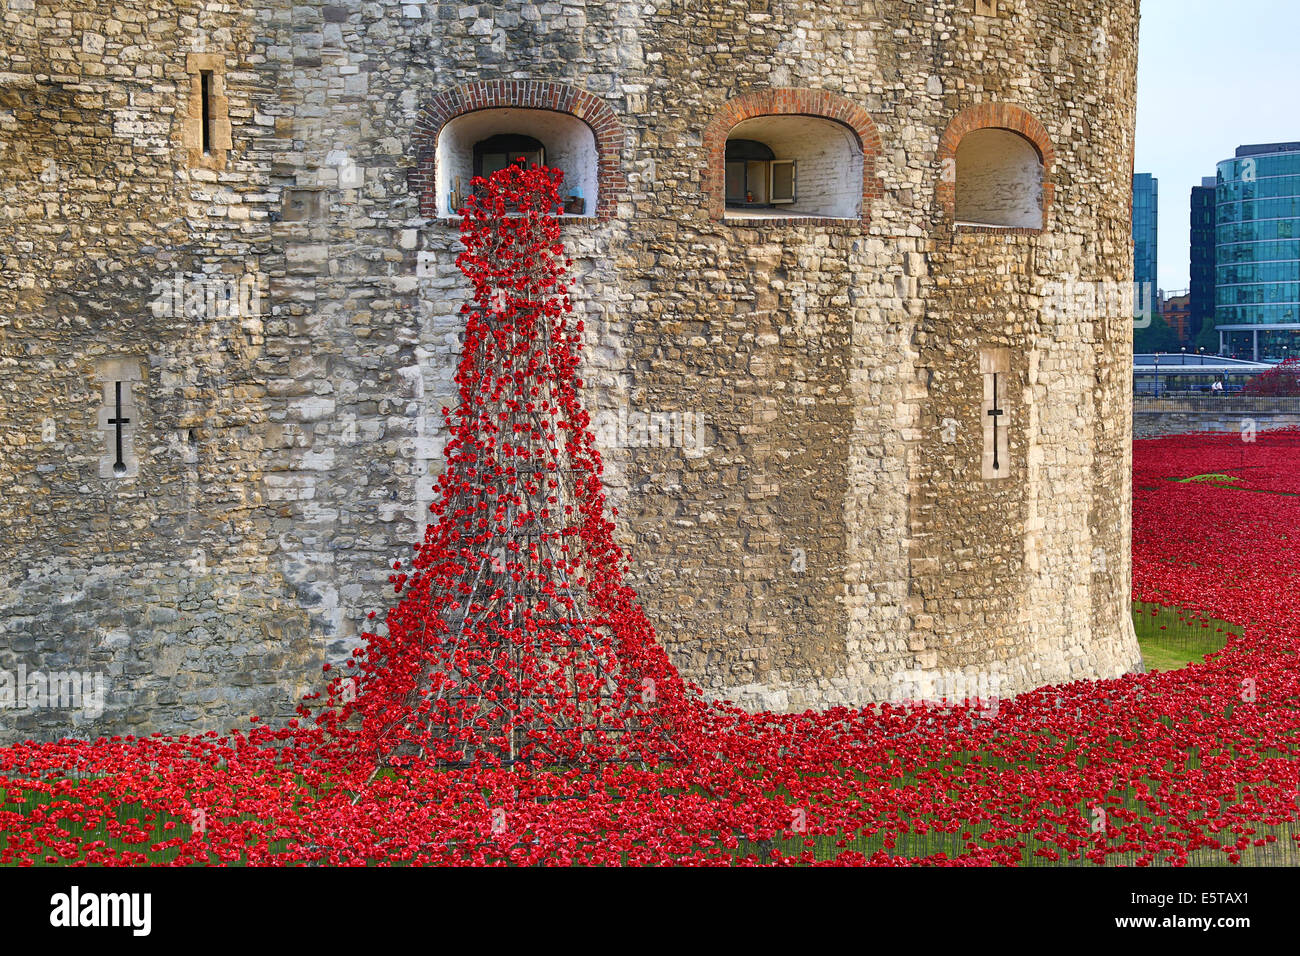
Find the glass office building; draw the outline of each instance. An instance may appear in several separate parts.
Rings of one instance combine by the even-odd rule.
[[[1139,284],[1149,283],[1141,293],[1141,301],[1158,302],[1155,292],[1157,288],[1158,203],[1158,180],[1150,174],[1139,173],[1133,175],[1132,235],[1134,246],[1134,281]]]
[[[1300,142],[1246,145],[1238,148],[1235,157],[1218,164],[1216,195],[1215,314],[1221,354],[1255,360],[1278,360],[1300,353]]]
[[[1213,325],[1215,313],[1216,211],[1217,177],[1203,177],[1200,187],[1192,187],[1190,201],[1190,239],[1189,338],[1195,340],[1203,328]]]

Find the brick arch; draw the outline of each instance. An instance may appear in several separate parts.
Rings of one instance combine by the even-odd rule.
[[[1041,230],[1006,227],[1007,231],[1037,233],[1048,228],[1054,193],[1054,148],[1045,127],[1029,112],[1015,105],[998,103],[985,103],[966,108],[955,116],[941,136],[936,159],[941,170],[954,169],[958,145],[966,134],[975,130],[990,128],[1008,130],[1019,134],[1030,141],[1039,153],[1043,165],[1042,208],[1043,225]],[[947,221],[952,224],[956,218],[956,176],[944,176],[941,171],[940,179],[936,187],[936,197]]]
[[[623,170],[622,153],[626,140],[626,131],[611,107],[601,98],[585,90],[559,82],[523,80],[495,80],[466,83],[437,93],[417,114],[412,141],[416,162],[408,171],[408,186],[419,199],[420,214],[431,219],[437,216],[435,164],[438,136],[447,122],[461,115],[485,109],[508,108],[546,110],[569,114],[584,122],[593,131],[598,157],[597,181],[599,186],[596,215],[605,221],[614,215],[618,200],[626,193],[626,180]]]
[[[847,98],[822,90],[799,88],[775,88],[746,93],[727,101],[710,120],[703,133],[703,146],[707,162],[702,186],[709,218],[720,220],[725,216],[725,147],[729,132],[742,121],[762,116],[779,115],[799,115],[834,120],[849,128],[855,133],[863,151],[863,187],[860,215],[861,222],[870,222],[870,203],[882,195],[881,183],[876,174],[876,161],[881,149],[881,141],[874,122],[865,110]]]

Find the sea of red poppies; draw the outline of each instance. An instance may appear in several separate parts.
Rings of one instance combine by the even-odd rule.
[[[194,739],[124,739],[11,746],[0,751],[2,863],[581,863],[741,863],[934,864],[1295,862],[1300,806],[1300,685],[1294,658],[1300,647],[1300,608],[1295,600],[1300,519],[1300,432],[1263,433],[1244,445],[1236,434],[1136,441],[1134,459],[1134,596],[1246,625],[1244,635],[1211,659],[1183,670],[1042,689],[1001,703],[993,720],[965,708],[882,708],[796,715],[754,714],[695,704],[690,759],[650,767],[610,764],[561,772],[514,768],[412,769],[371,780],[362,798],[330,778],[339,772],[316,730],[281,728]],[[1173,480],[1208,474],[1240,477],[1233,485]]]
[[[462,267],[474,287],[447,460],[428,533],[411,560],[394,567],[395,605],[350,662],[335,669],[295,722],[217,736],[30,743],[0,748],[0,864],[512,864],[1124,865],[1297,862],[1300,809],[1300,608],[1295,603],[1300,505],[1300,432],[1266,432],[1142,440],[1134,450],[1134,597],[1243,627],[1223,651],[1185,669],[1039,689],[988,707],[886,705],[791,715],[754,714],[707,701],[672,669],[623,574],[627,563],[613,540],[588,419],[577,400],[581,323],[570,325],[564,254],[552,214],[560,179],[550,171],[509,168],[494,176],[464,213]]]

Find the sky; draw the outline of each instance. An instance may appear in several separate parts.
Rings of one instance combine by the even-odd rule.
[[[1300,0],[1249,0],[1237,3],[1212,0],[1142,0],[1141,8],[1135,172],[1149,172],[1159,180],[1158,285],[1168,292],[1188,288],[1190,191],[1205,176],[1214,176],[1217,162],[1232,157],[1237,145],[1300,140]]]

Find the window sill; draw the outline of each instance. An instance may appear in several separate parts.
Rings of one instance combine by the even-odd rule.
[[[599,216],[586,214],[580,215],[563,214],[554,218],[563,224],[597,224],[603,221]],[[463,217],[457,216],[439,216],[428,220],[427,223],[436,223],[449,226],[459,227]],[[517,215],[509,214],[506,218],[521,218]]]
[[[778,210],[750,211],[739,212],[729,208],[720,219],[721,223],[733,225],[755,225],[762,224],[779,225],[798,224],[821,225],[836,225],[860,223],[862,217],[838,217]]]
[[[956,221],[952,223],[955,233],[965,232],[969,234],[1035,235],[1039,235],[1045,231],[1043,227],[1019,227],[961,221]]]

